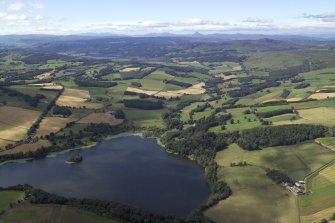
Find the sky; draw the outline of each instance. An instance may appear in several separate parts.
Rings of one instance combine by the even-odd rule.
[[[205,34],[217,33],[276,34],[296,34],[300,35],[327,34],[335,34],[335,0],[329,0],[0,0],[0,35],[11,34],[48,34],[61,35],[91,33],[104,33],[134,35],[139,35],[151,33],[168,33],[187,34],[198,32]]]

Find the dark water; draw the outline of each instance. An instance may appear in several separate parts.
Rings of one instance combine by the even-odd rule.
[[[191,210],[207,202],[209,194],[209,189],[204,179],[202,170],[194,162],[172,155],[166,154],[161,146],[157,144],[155,139],[145,138],[137,136],[125,136],[104,141],[91,149],[79,150],[83,157],[83,162],[78,164],[66,164],[65,161],[69,154],[60,154],[55,157],[23,163],[7,164],[0,166],[0,186],[6,186],[27,183],[50,192],[68,197],[91,198],[117,201],[138,206],[150,211],[183,216],[189,214]]]

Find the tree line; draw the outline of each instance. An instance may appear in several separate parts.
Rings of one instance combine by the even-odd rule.
[[[27,200],[32,204],[36,204],[45,205],[49,204],[60,205],[66,205],[81,209],[81,210],[93,213],[100,216],[111,219],[116,219],[123,222],[128,223],[138,222],[139,223],[209,223],[213,223],[212,221],[199,212],[192,213],[192,215],[186,218],[183,218],[175,216],[167,216],[156,213],[152,213],[131,205],[129,205],[114,201],[106,201],[93,199],[77,198],[69,198],[50,193],[40,189],[35,188],[27,184],[22,185],[21,184],[17,185],[4,188],[0,187],[0,191],[20,191],[24,192]]]
[[[93,79],[89,78],[85,79],[81,78],[76,78],[75,81],[76,84],[81,87],[96,87],[107,88],[112,87],[117,85],[117,82],[104,81],[100,81]]]
[[[186,88],[193,86],[191,85],[193,84],[178,81],[176,80],[165,80],[164,82],[167,84],[171,84]]]
[[[282,109],[276,110],[265,112],[259,113],[257,112],[255,113],[257,117],[262,118],[267,118],[280,115],[285,114],[294,113],[294,110],[291,108],[287,108],[289,109]]]
[[[164,103],[160,100],[152,100],[134,99],[126,99],[122,101],[126,107],[134,108],[146,110],[151,110],[162,109],[164,105]]]

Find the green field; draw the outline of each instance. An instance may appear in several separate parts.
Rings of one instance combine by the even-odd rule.
[[[272,52],[271,51],[267,52],[253,53],[244,63],[245,66],[249,69],[253,68],[257,68],[261,70],[263,70],[267,68],[275,69],[279,69],[285,67],[294,66],[298,65],[302,63],[302,57],[298,55],[293,54],[286,52]]]
[[[303,180],[305,176],[319,168],[334,159],[335,159],[335,153],[331,150],[319,145],[315,143],[305,143],[303,144],[288,146],[270,147],[255,151],[249,151],[243,150],[235,144],[232,145],[227,149],[218,153],[216,157],[216,160],[219,165],[226,166],[230,166],[230,164],[234,162],[236,163],[245,161],[249,164],[268,168],[281,170],[291,177],[296,181]]]
[[[21,201],[23,200],[25,196],[24,192],[12,191],[0,191],[0,211],[9,208],[9,207],[11,203],[15,203],[21,200]]]
[[[296,120],[301,119],[301,117],[297,115],[293,114],[282,114],[284,115],[273,116],[275,117],[266,118],[265,120],[273,122],[289,121],[291,121],[292,119]]]
[[[216,205],[205,212],[205,215],[209,217],[216,222],[220,223],[231,222],[246,223],[253,222],[266,223],[270,222],[285,223],[296,223],[296,210],[295,197],[279,185],[277,185],[267,178],[263,169],[255,166],[249,166],[247,167],[228,167],[220,168],[219,171],[218,177],[228,183],[232,189],[233,193],[228,199],[221,201]],[[227,161],[229,161],[229,157],[227,157]]]
[[[41,222],[68,223],[78,222],[83,223],[117,223],[118,221],[98,216],[92,213],[83,211],[76,208],[66,206],[50,205],[24,205],[17,207],[7,211],[4,215],[0,216],[0,223],[34,223]]]
[[[227,123],[225,131],[240,131],[246,129],[248,129],[260,126],[261,124],[258,118],[253,114],[243,114],[243,112],[250,108],[237,108],[233,109],[228,109],[227,112],[232,114],[232,119],[234,120],[234,124],[229,121]]]
[[[328,147],[329,146],[334,146],[335,144],[335,137],[326,137],[322,138],[319,138],[315,140],[316,142],[323,145]]]
[[[301,196],[300,197],[301,211],[301,215],[305,216],[311,215],[317,213],[326,209],[335,207],[335,167],[335,163],[323,169],[310,177],[307,181],[308,194]],[[319,216],[322,217],[328,217],[326,216]]]

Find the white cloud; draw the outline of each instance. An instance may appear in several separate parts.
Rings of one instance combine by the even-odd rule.
[[[30,2],[22,3],[21,1],[17,1],[12,3],[7,6],[7,11],[12,11],[29,10],[37,10],[45,8],[45,5],[41,3],[37,2]]]
[[[29,3],[28,5],[33,9],[42,9],[46,7],[45,5],[41,3],[36,2],[34,3]]]
[[[266,19],[258,18],[250,17],[248,18],[242,22],[257,23],[272,23],[275,21],[272,19]]]
[[[43,20],[44,18],[44,17],[40,15],[36,15],[34,18],[34,20],[39,21]]]
[[[330,13],[314,14],[304,14],[303,17],[309,19],[315,19],[320,20],[324,22],[335,22],[335,12],[328,12]]]
[[[70,23],[66,20],[45,18],[41,15],[21,14],[16,14],[0,12],[0,34],[5,33],[35,33],[58,34],[71,34],[91,32],[102,33],[134,34],[159,33],[169,32],[183,34],[196,32],[200,32],[205,34],[214,33],[253,33],[276,34],[310,34],[327,33],[335,34],[335,22],[325,22],[320,17],[316,18],[306,15],[309,20],[299,20],[289,23],[280,23],[276,22],[271,19],[255,18],[248,18],[244,20],[233,21],[217,20],[205,20],[197,18],[177,21],[160,21],[150,20],[127,22],[112,22],[100,23],[82,24]],[[7,26],[6,30],[2,24],[12,24],[16,26]]]
[[[17,11],[21,10],[24,6],[25,5],[21,2],[17,1],[17,2],[12,3],[7,6],[7,10],[10,11]]]

